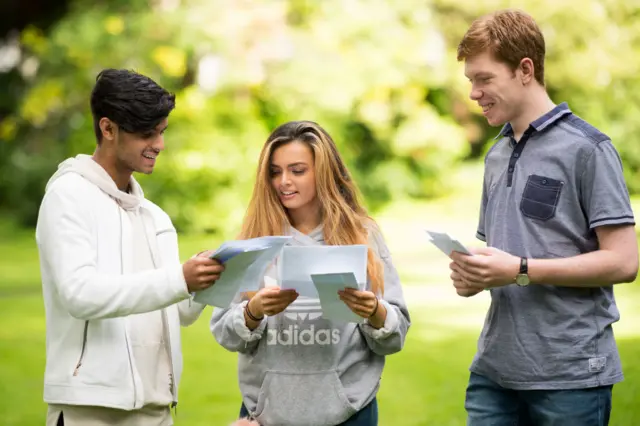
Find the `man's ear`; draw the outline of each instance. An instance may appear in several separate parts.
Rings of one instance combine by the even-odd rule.
[[[529,84],[535,77],[535,71],[533,61],[529,58],[523,58],[520,63],[519,67],[520,71],[520,78],[523,85]]]
[[[99,122],[99,126],[101,130],[102,136],[102,140],[106,140],[111,141],[115,140],[117,134],[118,128],[117,124],[113,122],[109,119],[105,117],[102,117]]]

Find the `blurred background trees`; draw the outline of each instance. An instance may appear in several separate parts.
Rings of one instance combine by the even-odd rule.
[[[555,102],[567,101],[573,110],[609,135],[621,153],[630,190],[640,192],[640,91],[640,5],[639,1],[545,0],[517,3],[497,0],[471,1],[314,0],[262,1],[218,0],[70,0],[62,2],[26,0],[0,6],[0,213],[18,218],[26,225],[34,225],[46,181],[61,160],[81,152],[90,153],[95,145],[88,100],[97,73],[104,68],[129,68],[148,75],[177,95],[177,108],[171,115],[165,150],[152,177],[140,177],[147,196],[164,207],[181,231],[218,232],[228,237],[236,234],[254,181],[258,154],[270,130],[285,121],[303,119],[317,121],[332,134],[373,211],[402,197],[427,198],[448,192],[450,177],[462,161],[479,161],[498,129],[488,127],[477,106],[468,99],[469,85],[455,56],[455,47],[473,18],[500,7],[519,6],[531,13],[541,26],[547,41],[547,85]]]

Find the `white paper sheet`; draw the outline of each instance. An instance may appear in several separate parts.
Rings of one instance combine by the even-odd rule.
[[[350,322],[362,322],[363,318],[354,313],[339,297],[338,291],[348,288],[359,289],[354,273],[340,273],[312,274],[311,277],[319,297],[323,314],[323,318],[335,321]]]
[[[453,251],[460,252],[464,254],[471,255],[471,252],[462,244],[456,239],[452,238],[449,234],[426,230],[430,242],[443,252],[445,255],[449,257]]]
[[[222,308],[228,307],[236,295],[241,292],[258,290],[265,270],[280,252],[285,243],[292,238],[287,236],[276,236],[274,237],[264,237],[252,239],[226,242],[211,255],[225,265],[224,271],[214,285],[195,294],[194,299],[197,302]]]
[[[295,289],[300,296],[315,298],[320,298],[313,281],[311,275],[335,273],[353,273],[359,289],[365,289],[367,280],[367,245],[347,245],[343,246],[287,246],[283,248],[281,260],[279,264],[279,275],[281,279],[281,289]]]

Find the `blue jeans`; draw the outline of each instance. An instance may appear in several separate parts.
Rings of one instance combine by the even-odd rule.
[[[375,397],[372,401],[344,422],[335,426],[378,426],[378,411],[377,400]],[[249,413],[244,404],[242,403],[239,418],[248,417]]]
[[[471,373],[466,395],[465,408],[468,414],[467,426],[608,426],[611,410],[612,386],[606,386],[593,388],[570,390],[542,390],[520,391],[507,389],[482,376]]]

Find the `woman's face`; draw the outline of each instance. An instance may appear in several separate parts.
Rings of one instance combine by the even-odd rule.
[[[309,209],[310,214],[316,213],[319,206],[317,196],[313,154],[311,148],[303,142],[295,141],[280,146],[273,152],[270,167],[271,182],[282,204],[290,213]]]

